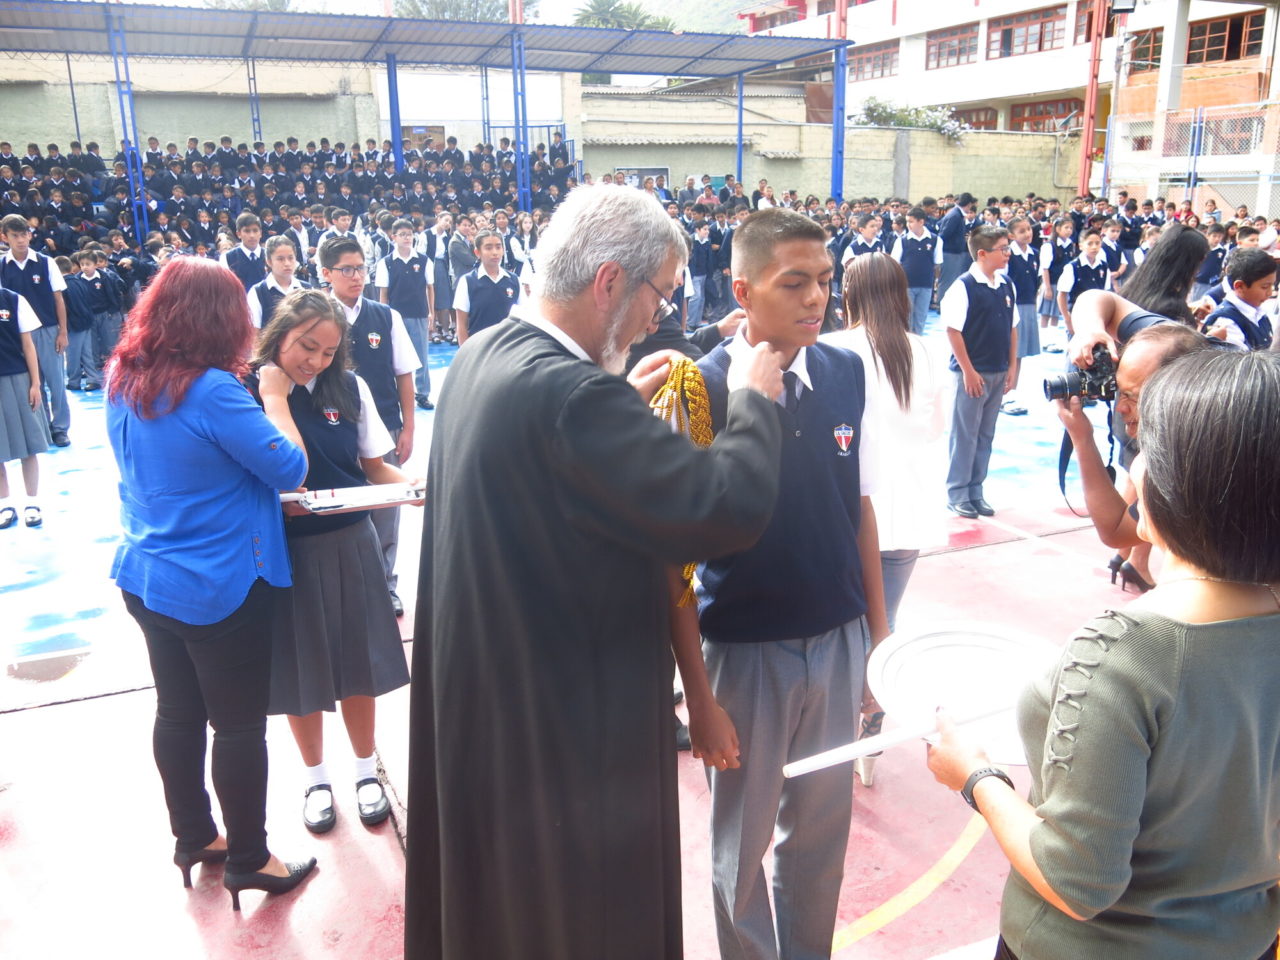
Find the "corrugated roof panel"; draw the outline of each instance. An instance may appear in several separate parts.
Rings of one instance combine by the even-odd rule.
[[[106,26],[108,12],[124,26],[128,51],[133,55],[239,58],[243,56],[332,63],[380,61],[389,50],[405,63],[464,66],[510,66],[510,31],[518,29],[525,39],[526,68],[557,71],[596,70],[620,73],[727,76],[826,52],[838,45],[836,41],[799,38],[612,30],[573,26],[429,21],[378,17],[96,3],[82,0],[0,0],[0,46],[15,51],[110,55]]]

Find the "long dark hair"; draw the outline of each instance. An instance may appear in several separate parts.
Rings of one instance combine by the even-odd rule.
[[[323,322],[334,322],[340,333],[339,342],[330,365],[318,375],[311,396],[315,409],[336,408],[342,416],[354,421],[359,418],[360,409],[346,382],[350,353],[348,334],[349,328],[342,305],[328,293],[313,289],[299,289],[288,293],[276,307],[259,337],[254,355],[249,362],[249,367],[255,372],[267,363],[277,363],[284,339],[289,332],[300,326],[312,327]]]
[[[913,349],[909,334],[910,303],[907,291],[907,277],[901,265],[888,254],[878,252],[854,258],[848,265],[844,274],[844,304],[847,327],[865,327],[877,369],[883,368],[901,408],[906,411],[910,408],[913,361]]]
[[[240,376],[246,369],[243,359],[251,347],[253,332],[243,288],[233,272],[213,261],[189,256],[171,260],[144,291],[131,313],[113,357],[108,389],[110,402],[124,402],[141,418],[153,418],[178,408],[190,386],[206,369],[221,369]]]
[[[1196,273],[1208,252],[1208,240],[1196,230],[1175,222],[1165,226],[1142,263],[1124,285],[1123,296],[1144,309],[1190,325],[1195,323],[1187,301]]]

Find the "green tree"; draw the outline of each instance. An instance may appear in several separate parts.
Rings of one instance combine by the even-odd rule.
[[[589,0],[586,4],[575,13],[574,24],[581,26],[638,30],[646,29],[659,30],[673,30],[678,28],[670,17],[652,15],[642,8],[639,3],[620,0]]]
[[[397,16],[421,19],[463,21],[506,22],[510,16],[507,0],[396,0],[394,10]],[[537,0],[525,0],[524,7],[526,19],[530,19],[537,10]]]

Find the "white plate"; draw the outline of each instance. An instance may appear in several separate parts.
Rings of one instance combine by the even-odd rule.
[[[1061,651],[1044,640],[983,624],[967,623],[940,625],[893,635],[875,649],[868,661],[868,686],[888,715],[900,726],[927,726],[941,705],[954,716],[974,715],[1008,703],[1010,709],[1002,714],[965,725],[966,734],[984,747],[994,763],[1002,765],[1026,764],[1013,707],[1028,682],[1049,668]]]

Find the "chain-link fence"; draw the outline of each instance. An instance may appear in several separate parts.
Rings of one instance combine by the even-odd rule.
[[[1253,212],[1280,212],[1280,103],[1262,102],[1219,107],[1205,107],[1169,112],[1162,127],[1151,114],[1112,117],[1108,139],[1105,187],[1112,192],[1122,189],[1137,197],[1158,195],[1176,203],[1189,199],[1197,211],[1203,209],[1206,200],[1213,199],[1220,209],[1234,211],[1243,205]]]

